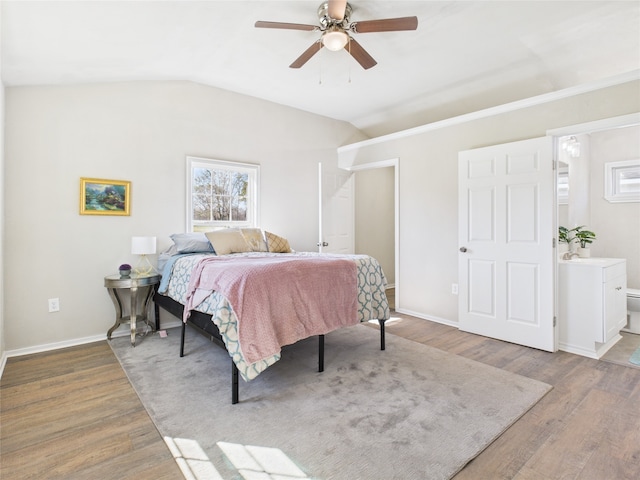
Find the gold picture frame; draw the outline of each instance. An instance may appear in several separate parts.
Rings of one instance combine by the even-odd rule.
[[[130,216],[131,190],[131,182],[127,181],[87,178],[80,178],[80,215],[105,215]]]

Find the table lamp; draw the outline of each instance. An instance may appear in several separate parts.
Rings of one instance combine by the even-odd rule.
[[[155,271],[154,267],[148,259],[147,255],[151,255],[156,253],[156,237],[150,237],[134,236],[132,239],[132,243],[131,254],[141,255],[139,260],[133,272],[140,275],[148,275]]]

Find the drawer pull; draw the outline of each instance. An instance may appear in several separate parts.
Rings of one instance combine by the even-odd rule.
[[[616,287],[615,286],[615,290],[620,290],[623,288],[620,286]]]

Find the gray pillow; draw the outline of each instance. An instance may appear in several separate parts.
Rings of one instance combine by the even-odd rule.
[[[176,247],[178,253],[211,253],[215,251],[205,234],[201,232],[190,233],[172,234],[170,237],[173,241]]]

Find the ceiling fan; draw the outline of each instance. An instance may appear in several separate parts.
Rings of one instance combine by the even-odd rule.
[[[383,32],[413,30],[417,30],[418,20],[416,16],[386,19],[352,22],[350,20],[352,9],[351,5],[345,0],[329,0],[322,3],[318,9],[319,26],[303,24],[262,21],[257,21],[254,27],[263,28],[285,29],[322,32],[322,36],[306,50],[291,64],[289,68],[300,68],[315,54],[324,47],[332,51],[338,51],[344,48],[364,69],[368,69],[378,64],[349,33],[357,33]]]

